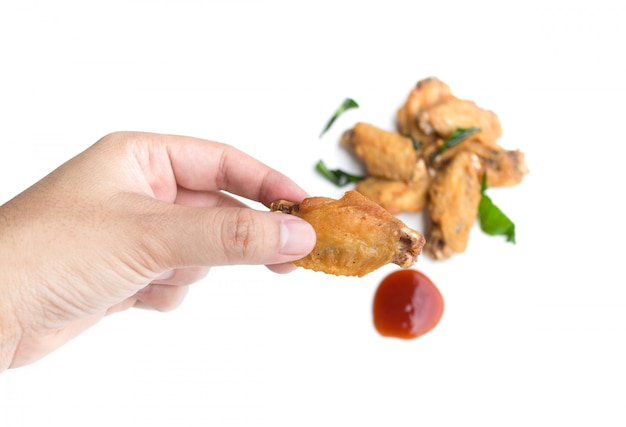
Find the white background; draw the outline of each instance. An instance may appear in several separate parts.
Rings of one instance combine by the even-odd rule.
[[[444,317],[435,329],[417,340],[405,341],[380,337],[372,326],[371,303],[377,284],[393,267],[386,267],[361,279],[335,277],[303,270],[279,276],[260,266],[218,267],[193,288],[184,304],[171,314],[132,310],[111,316],[41,361],[0,375],[0,427],[55,425],[61,426],[142,425],[290,426],[353,425],[489,426],[626,425],[626,281],[624,273],[624,163],[626,3],[619,1],[450,2],[444,1],[102,1],[1,1],[0,9],[0,204],[6,201],[110,131],[135,130],[191,135],[233,144],[292,177],[312,195],[339,196],[345,191],[327,183],[312,170],[316,160],[356,172],[358,165],[337,146],[340,132],[363,120],[391,130],[395,112],[418,79],[435,75],[450,85],[453,92],[499,114],[504,133],[499,143],[509,149],[521,148],[531,171],[520,186],[487,193],[517,224],[517,245],[473,231],[467,252],[441,264],[422,257],[415,266],[437,283],[446,301]],[[317,135],[344,97],[353,97],[362,107],[345,113],[321,140]],[[422,229],[420,215],[401,217],[410,225]]]

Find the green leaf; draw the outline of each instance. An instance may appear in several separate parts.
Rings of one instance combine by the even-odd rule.
[[[443,145],[438,148],[435,154],[435,156],[440,154],[447,149],[452,147],[460,143],[468,137],[473,134],[480,132],[480,128],[474,127],[466,129],[462,128],[458,128],[454,130],[452,134],[444,141]]]
[[[316,165],[316,170],[323,176],[336,185],[340,187],[344,186],[350,183],[357,182],[365,178],[350,174],[339,169],[330,170],[321,159]]]
[[[346,98],[330,119],[321,133],[319,137],[321,138],[330,128],[337,118],[343,113],[348,110],[352,108],[358,108],[359,106],[357,102],[350,98]]]
[[[500,235],[506,236],[506,241],[515,244],[515,225],[493,202],[485,193],[486,187],[486,174],[485,172],[481,185],[481,199],[479,203],[478,215],[481,228],[485,233],[493,236]]]

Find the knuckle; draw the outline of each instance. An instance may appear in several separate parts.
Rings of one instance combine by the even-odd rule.
[[[236,262],[242,260],[251,260],[256,258],[256,242],[259,237],[256,232],[257,228],[255,217],[247,210],[241,209],[236,211],[228,222],[229,225],[224,229],[223,244],[230,262]]]

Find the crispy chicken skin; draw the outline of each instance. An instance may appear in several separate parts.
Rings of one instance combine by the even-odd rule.
[[[429,189],[429,196],[430,202],[428,208],[429,219],[428,240],[424,250],[427,255],[437,260],[449,258],[453,253],[463,253],[466,249],[471,229],[476,221],[480,196],[479,160],[476,155],[466,151],[461,151],[449,161],[434,178]]]
[[[428,190],[431,179],[425,163],[423,159],[419,159],[415,166],[411,179],[408,183],[403,181],[374,177],[369,177],[361,181],[356,184],[356,190],[381,206],[393,214],[398,214],[404,212],[418,212],[424,209],[428,202]]]
[[[398,180],[409,182],[413,174],[415,165],[417,161],[417,154],[411,139],[396,132],[389,132],[370,124],[360,122],[343,134],[339,144],[347,149],[363,162],[369,175],[392,180]]]
[[[439,103],[443,100],[453,97],[449,86],[434,76],[418,81],[414,88],[410,92],[404,104],[397,112],[396,116],[398,129],[401,134],[407,134],[424,143],[432,139],[430,135],[432,132],[424,132],[418,121],[418,117],[419,113]]]
[[[357,183],[356,190],[385,209],[392,214],[399,214],[405,212],[418,212],[425,208],[427,202],[428,190],[428,186],[419,185],[419,183],[406,183],[402,181],[397,181],[372,177],[369,177]]]
[[[445,140],[458,128],[468,128],[477,127],[481,131],[472,137],[478,139],[487,145],[494,146],[497,140],[502,134],[501,124],[495,113],[480,107],[473,101],[461,99],[452,94],[448,85],[433,76],[419,81],[409,94],[405,102],[397,112],[396,116],[398,129],[401,134],[411,135],[426,147],[440,140]]]
[[[346,192],[340,200],[323,197],[309,197],[298,204],[290,201],[280,200],[271,203],[270,210],[295,215],[304,219],[314,227],[317,235],[317,242],[312,252],[305,257],[293,263],[297,266],[334,275],[355,276],[361,277],[389,263],[394,263],[403,268],[409,268],[415,263],[425,243],[422,234],[410,228],[383,208],[354,190]]]
[[[499,146],[493,147],[486,146],[480,141],[470,137],[456,146],[443,151],[440,156],[432,156],[434,149],[426,155],[430,155],[432,159],[430,163],[431,169],[438,170],[441,166],[447,164],[455,156],[462,151],[466,151],[475,154],[480,162],[480,176],[487,173],[487,187],[511,187],[520,184],[529,171],[525,161],[525,154],[519,150],[506,150]]]
[[[444,139],[449,137],[456,129],[461,128],[465,129],[476,127],[481,131],[473,136],[474,139],[478,139],[488,146],[495,146],[497,140],[502,134],[501,124],[497,116],[491,111],[483,109],[472,101],[450,97],[443,101],[419,112],[416,117],[419,126],[422,131],[428,135],[435,135]]]
[[[526,165],[524,153],[519,150],[505,150],[500,147],[494,148],[488,148],[481,144],[475,144],[468,149],[477,155],[480,161],[482,172],[487,174],[487,187],[511,187],[520,184],[529,171]]]

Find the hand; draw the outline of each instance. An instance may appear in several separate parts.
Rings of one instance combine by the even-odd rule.
[[[174,309],[186,295],[187,286],[205,276],[211,265],[264,264],[277,273],[290,272],[294,267],[288,262],[305,256],[315,245],[315,232],[309,224],[294,216],[251,209],[226,192],[268,205],[276,199],[302,200],[308,195],[287,177],[228,145],[187,137],[141,133],[115,133],[105,137],[0,208],[0,371],[37,360],[110,313],[135,306],[164,310]]]

